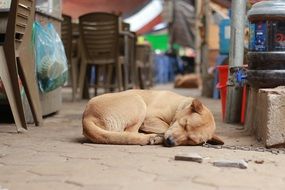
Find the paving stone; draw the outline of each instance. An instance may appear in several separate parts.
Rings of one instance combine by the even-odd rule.
[[[217,188],[217,187],[210,185],[196,184],[191,182],[191,180],[186,180],[182,181],[165,181],[149,183],[142,183],[144,182],[139,183],[129,184],[123,187],[122,190],[127,190],[132,189],[135,187],[136,190],[142,190],[149,189],[153,190],[155,189],[159,189],[174,190],[172,189],[179,190],[191,189],[200,190],[216,190]]]
[[[105,184],[101,184],[91,185],[86,185],[84,186],[84,190],[97,190],[95,189],[102,190],[122,190],[124,189],[122,185],[118,184],[114,184],[109,183]],[[131,187],[129,189],[138,188],[135,186]]]
[[[6,188],[9,190],[46,190],[66,190],[64,189],[73,190],[79,190],[83,188],[75,185],[62,182],[44,182],[42,183],[14,183],[6,184],[5,188]],[[3,187],[5,185],[4,183]]]
[[[134,189],[139,190],[151,189],[176,190],[192,189],[199,190],[232,190],[257,189],[261,190],[276,189],[284,189],[285,178],[284,174],[285,162],[285,155],[273,155],[269,153],[210,149],[199,146],[184,146],[169,148],[161,146],[134,146],[89,144],[87,139],[82,136],[81,121],[81,115],[86,105],[86,101],[64,103],[62,110],[54,117],[44,118],[44,127],[29,127],[28,133],[22,134],[15,133],[15,128],[5,124],[0,126],[0,155],[6,155],[0,158],[0,186],[13,190],[59,190],[68,189],[75,190],[79,189],[122,190]],[[220,101],[202,98],[202,102],[208,106],[214,113],[217,125],[217,132],[225,141],[227,145],[246,145],[261,146],[254,137],[242,131],[236,131],[236,126],[223,123],[221,117]],[[248,170],[241,170],[233,168],[222,168],[214,167],[211,162],[219,159],[237,160],[239,159],[250,160]],[[203,157],[211,158],[200,164],[191,162],[179,162],[174,160],[175,155],[188,152],[196,152]],[[192,90],[187,90],[176,91],[185,95],[191,95]],[[264,160],[264,164],[255,164],[253,160]]]
[[[208,184],[213,185],[218,187],[229,188],[253,189],[282,189],[281,187],[285,185],[284,181],[281,179],[270,176],[258,175],[258,172],[254,173],[250,172],[245,172],[248,170],[228,169],[226,170],[221,170],[223,171],[219,174],[213,176],[207,175],[207,177],[203,176],[205,177],[198,176],[192,179],[193,183],[204,184]]]

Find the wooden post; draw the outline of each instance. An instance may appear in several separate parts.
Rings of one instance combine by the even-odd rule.
[[[195,49],[196,53],[195,62],[195,71],[198,76],[200,76],[201,68],[201,47],[202,41],[200,32],[200,28],[202,24],[201,25],[202,9],[202,1],[200,0],[195,0],[195,8],[196,12],[195,17],[195,30],[196,34],[195,43]]]
[[[210,4],[210,0],[204,0],[203,14],[205,19],[204,24],[204,31],[202,31],[202,33],[204,32],[204,35],[202,40],[201,53],[201,69],[203,86],[202,91],[202,96],[208,97],[212,97],[213,91],[213,85],[214,87],[212,76],[208,74],[209,62],[209,37],[210,27],[211,17]]]

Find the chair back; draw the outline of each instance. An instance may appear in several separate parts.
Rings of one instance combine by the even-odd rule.
[[[130,24],[125,22],[123,22],[122,25],[122,31],[130,31]]]
[[[22,43],[25,35],[30,35],[32,34],[27,34],[26,29],[32,27],[28,25],[31,23],[29,19],[35,19],[33,18],[35,7],[35,0],[12,0],[11,3],[10,9],[7,26],[5,38],[4,46],[11,48],[14,47],[17,52],[20,48]]]
[[[118,56],[118,47],[119,29],[118,16],[108,13],[103,13],[97,12],[99,13],[91,13],[83,15],[79,17],[79,27],[80,33],[81,43],[83,50],[83,55],[89,60],[95,61],[98,60],[105,60],[108,62],[96,62],[99,63],[104,63],[117,62]]]
[[[148,64],[150,60],[151,53],[151,49],[149,45],[145,45],[141,44],[143,45],[136,45],[136,60],[141,62],[144,65]]]

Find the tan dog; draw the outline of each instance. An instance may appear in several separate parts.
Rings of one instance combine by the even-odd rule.
[[[212,114],[199,100],[183,96],[167,91],[139,90],[130,90],[122,92],[106,94],[92,98],[87,105],[83,115],[83,134],[94,143],[117,144],[136,144],[140,145],[155,144],[162,144],[164,139],[165,146],[188,145],[195,145],[203,143],[209,140],[214,140],[216,144],[224,144],[221,140],[214,135],[215,129],[215,122]]]
[[[175,77],[174,86],[176,88],[199,88],[201,85],[201,81],[200,77],[196,74],[187,74],[183,75],[178,75]]]

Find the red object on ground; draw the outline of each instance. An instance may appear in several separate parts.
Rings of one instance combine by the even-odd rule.
[[[220,89],[220,93],[222,106],[222,116],[224,121],[224,119],[226,108],[227,88],[228,72],[228,65],[220,65],[222,66],[217,66],[219,78],[219,82],[216,87],[216,88]],[[245,121],[246,103],[247,97],[246,90],[246,86],[244,86],[243,91],[242,101],[241,116],[241,122],[243,125]]]
[[[224,119],[226,107],[227,88],[228,72],[228,65],[220,65],[222,66],[217,66],[219,79],[219,83],[217,84],[216,88],[220,89],[220,93],[222,106],[222,117],[224,121]]]
[[[241,123],[244,124],[245,120],[246,105],[247,99],[247,90],[246,86],[244,86],[243,91],[242,103],[241,114]]]

